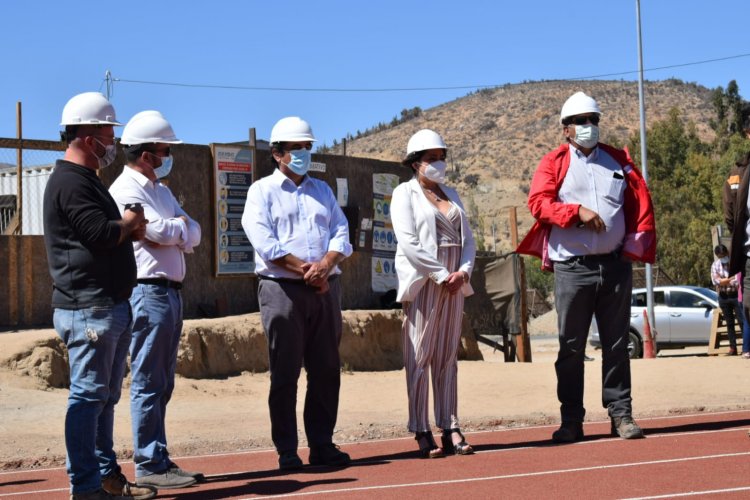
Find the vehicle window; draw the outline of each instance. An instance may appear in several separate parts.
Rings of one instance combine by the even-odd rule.
[[[640,293],[633,294],[631,298],[631,307],[647,307],[647,300],[645,291]],[[661,306],[665,305],[665,295],[664,291],[654,291],[654,305],[657,306],[661,305]]]
[[[679,307],[692,308],[703,307],[698,303],[707,301],[706,299],[697,295],[681,291],[677,291],[673,290],[670,295],[670,299],[672,307]]]

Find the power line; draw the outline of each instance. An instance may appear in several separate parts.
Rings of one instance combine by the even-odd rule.
[[[500,87],[506,84],[484,84],[437,87],[413,87],[391,88],[313,88],[245,86],[223,85],[202,84],[125,79],[126,78],[113,78],[110,73],[107,82],[108,91],[111,91],[114,82],[180,87],[234,90],[261,91],[294,92],[392,92],[425,91],[458,90],[476,89]],[[649,72],[674,68],[692,66],[741,58],[750,57],[750,53],[744,53],[730,56],[645,69],[644,72]],[[638,70],[566,78],[557,80],[583,80],[628,75],[638,73]]]

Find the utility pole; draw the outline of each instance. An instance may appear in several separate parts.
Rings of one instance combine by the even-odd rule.
[[[640,0],[636,0],[637,34],[639,76],[638,80],[639,100],[641,156],[641,167],[644,180],[648,185],[646,121],[644,95],[643,62],[641,29]],[[645,268],[647,307],[647,313],[650,324],[655,331],[657,330],[654,313],[653,295],[652,268],[651,264],[646,263]]]

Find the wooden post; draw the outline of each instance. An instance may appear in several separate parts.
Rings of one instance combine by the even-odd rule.
[[[15,326],[19,324],[19,313],[18,309],[19,301],[18,270],[18,254],[17,243],[18,237],[15,235],[8,235],[8,257],[7,261],[8,267],[7,278],[8,276],[8,303],[9,323]]]
[[[342,142],[343,156],[346,156],[347,154],[347,139],[343,137]]]
[[[33,270],[34,268],[32,254],[33,256],[32,239],[30,236],[21,236],[22,265],[21,269],[23,274],[23,324],[27,326],[34,323],[33,308],[34,303],[33,290],[34,275]]]
[[[521,295],[520,299],[521,317],[520,327],[521,331],[516,347],[517,357],[520,362],[531,362],[532,358],[529,335],[527,325],[528,318],[527,307],[525,268],[523,259],[519,255],[519,266]],[[516,207],[510,207],[510,220],[511,242],[514,249],[518,246],[517,216]]]
[[[23,169],[22,158],[23,154],[22,133],[22,104],[19,100],[17,103],[17,137],[19,141],[17,149],[17,193],[16,197],[17,207],[17,234],[23,234],[23,219],[22,215],[23,199],[23,181],[22,177]]]
[[[254,127],[249,129],[249,145],[252,149],[256,147],[256,130]],[[255,165],[253,165],[252,168],[255,169]]]

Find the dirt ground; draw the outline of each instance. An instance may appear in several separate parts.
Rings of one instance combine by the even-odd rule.
[[[268,373],[243,373],[233,377],[197,380],[178,377],[168,414],[169,446],[173,456],[271,447],[269,418],[266,401],[269,384]],[[558,422],[558,404],[555,393],[554,361],[558,342],[548,326],[538,322],[532,325],[532,363],[505,363],[501,353],[482,346],[483,361],[463,361],[459,363],[459,416],[466,431]],[[744,408],[750,408],[750,393],[745,386],[750,372],[750,362],[739,357],[705,356],[706,348],[690,348],[686,350],[663,351],[657,359],[634,360],[632,364],[635,417]],[[30,378],[0,369],[0,470],[64,464],[65,449],[63,433],[67,389],[42,389]],[[339,444],[406,435],[407,405],[404,370],[378,372],[343,372],[339,416],[334,438]],[[586,364],[586,403],[588,421],[607,418],[601,406],[601,353],[590,348],[588,353],[596,359]],[[130,458],[132,449],[128,396],[125,386],[122,399],[116,408],[115,441],[118,452],[123,458]],[[0,354],[5,356],[35,335],[50,335],[48,331],[0,334]],[[305,384],[303,375],[300,380],[298,411],[300,424]],[[304,434],[301,430],[300,443],[304,447]]]

